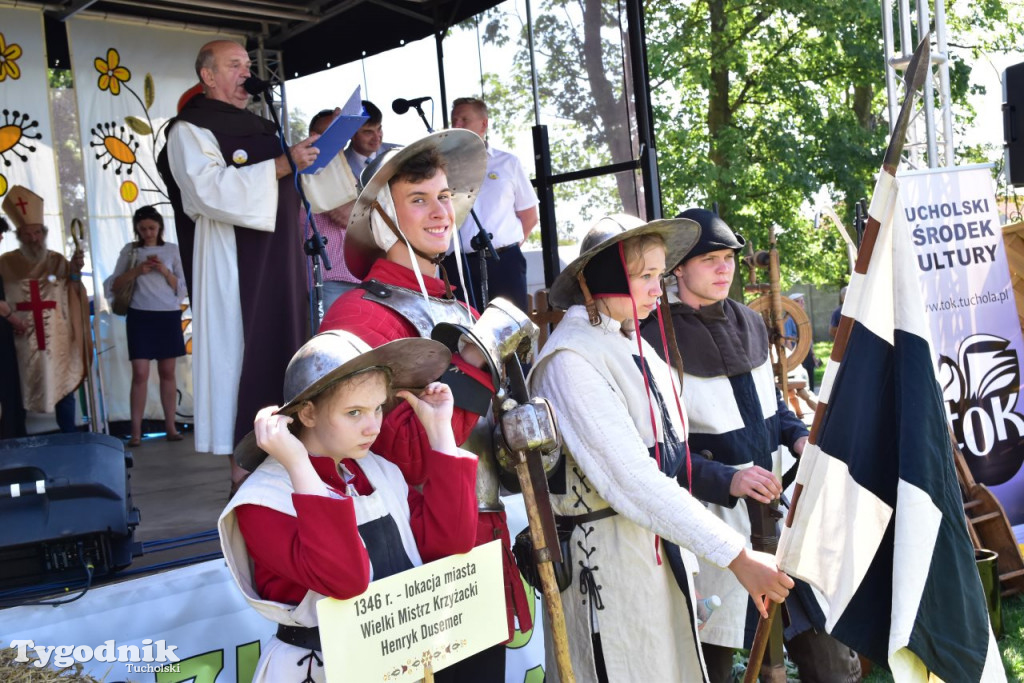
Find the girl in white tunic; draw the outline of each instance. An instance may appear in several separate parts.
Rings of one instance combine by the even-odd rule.
[[[423,339],[400,339],[372,350],[354,335],[333,330],[314,337],[295,354],[286,373],[284,395],[290,400],[283,408],[269,407],[258,412],[254,432],[241,443],[235,455],[246,470],[259,465],[231,500],[218,525],[228,566],[248,602],[260,613],[279,624],[277,633],[262,650],[254,681],[311,683],[325,680],[315,603],[324,596],[346,599],[363,593],[371,582],[435,559],[472,550],[476,528],[476,456],[456,448],[451,422],[453,402],[448,386],[431,381],[447,368],[451,355],[441,343]],[[430,445],[422,493],[408,488],[398,468],[368,450],[377,436],[390,386],[426,387],[418,396],[405,389],[396,395],[409,402],[423,426]]]
[[[744,549],[744,538],[705,509],[681,484],[690,476],[690,459],[685,443],[685,420],[676,377],[649,345],[635,334],[635,325],[657,308],[668,250],[672,264],[678,262],[698,237],[698,224],[683,218],[645,223],[627,215],[603,218],[584,239],[581,255],[560,274],[550,293],[552,304],[568,310],[542,350],[529,380],[534,394],[548,398],[556,408],[565,456],[565,482],[552,482],[552,502],[561,534],[569,534],[571,584],[562,594],[573,668],[578,681],[704,681],[706,676],[698,645],[692,577],[697,565],[692,552],[734,572],[765,614],[764,596],[780,602],[793,584],[768,555]],[[546,674],[557,680],[557,669],[550,660]]]

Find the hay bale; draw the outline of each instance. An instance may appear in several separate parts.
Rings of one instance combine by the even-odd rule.
[[[46,667],[38,667],[33,663],[37,658],[34,651],[26,652],[29,662],[20,662],[15,659],[18,655],[18,650],[14,648],[0,649],[0,681],[7,683],[103,683],[98,679],[83,673],[83,664],[77,663],[62,669]]]

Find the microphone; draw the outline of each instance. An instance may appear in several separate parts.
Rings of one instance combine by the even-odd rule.
[[[407,100],[402,98],[395,99],[392,104],[392,109],[395,114],[401,115],[409,111],[410,108],[414,107],[418,108],[420,104],[429,100],[433,100],[431,96],[424,96]]]
[[[244,89],[251,95],[254,96],[267,92],[273,85],[271,82],[263,80],[255,76],[250,75],[243,84]]]

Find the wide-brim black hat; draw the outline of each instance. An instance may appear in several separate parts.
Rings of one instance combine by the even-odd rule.
[[[651,234],[660,235],[666,244],[666,264],[677,263],[682,260],[698,239],[700,228],[696,222],[687,218],[663,219],[646,222],[636,217],[624,214],[614,214],[598,219],[581,242],[581,253],[557,277],[550,289],[548,298],[551,305],[560,309],[567,309],[571,306],[586,303],[577,276],[595,256],[606,249],[631,238]]]
[[[745,239],[733,231],[724,220],[710,210],[695,208],[691,208],[679,214],[678,218],[685,218],[695,221],[700,227],[699,239],[690,251],[677,261],[667,260],[668,270],[672,270],[683,261],[711,252],[727,249],[735,251],[743,248],[746,244]]]
[[[375,170],[359,194],[352,210],[344,241],[344,257],[346,265],[352,274],[361,280],[365,278],[374,262],[386,255],[373,238],[370,219],[373,204],[381,190],[410,158],[428,149],[436,148],[446,162],[448,186],[453,190],[452,202],[455,214],[455,231],[463,224],[478,196],[486,172],[487,156],[485,143],[476,133],[463,129],[449,129],[429,135],[399,149],[388,150],[375,162]]]

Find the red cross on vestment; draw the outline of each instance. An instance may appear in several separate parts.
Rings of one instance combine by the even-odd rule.
[[[15,202],[18,207],[23,215],[27,215],[27,211],[26,207],[29,206],[23,197],[19,197],[17,201]]]
[[[38,350],[45,350],[46,346],[45,341],[45,331],[43,317],[43,311],[46,309],[56,309],[57,305],[55,301],[43,300],[40,295],[39,280],[32,280],[29,282],[30,288],[30,300],[27,302],[20,302],[15,305],[16,309],[20,311],[31,311],[35,327],[35,333]]]

